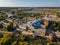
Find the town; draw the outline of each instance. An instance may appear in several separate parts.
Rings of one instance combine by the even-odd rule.
[[[7,7],[3,8],[4,7],[0,7],[0,34],[1,32],[0,36],[1,42],[0,40],[0,45],[5,45],[3,44],[8,45],[23,45],[22,43],[26,44],[25,45],[30,45],[28,44],[33,45],[38,45],[36,44],[41,45],[46,45],[44,44],[48,45],[48,44],[53,42],[57,42],[57,44],[53,43],[56,45],[59,45],[60,39],[60,8],[54,7],[49,7],[51,8],[47,7],[39,7],[31,8],[33,7],[28,7],[22,8],[24,7],[20,7],[16,8],[18,7],[12,7],[14,8],[10,7],[11,8]],[[2,41],[4,40],[7,42]],[[12,44],[7,44],[10,43]]]

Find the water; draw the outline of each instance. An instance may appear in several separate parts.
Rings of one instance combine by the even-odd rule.
[[[0,11],[0,12],[4,12],[2,11]]]
[[[24,11],[24,13],[38,13],[42,12],[37,10],[34,10],[30,11]]]
[[[14,15],[10,13],[9,15],[8,13],[8,17],[10,17]]]

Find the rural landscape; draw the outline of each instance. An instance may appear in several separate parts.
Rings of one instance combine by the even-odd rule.
[[[58,7],[0,7],[0,45],[60,45],[60,8]]]

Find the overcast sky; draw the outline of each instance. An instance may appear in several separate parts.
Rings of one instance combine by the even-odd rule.
[[[0,0],[0,7],[60,7],[60,0]]]

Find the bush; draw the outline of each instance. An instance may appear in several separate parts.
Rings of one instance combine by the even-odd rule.
[[[12,44],[10,45],[16,45],[16,41],[12,42]]]
[[[4,37],[3,36],[2,32],[1,34],[0,32],[0,38]]]

